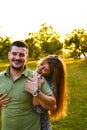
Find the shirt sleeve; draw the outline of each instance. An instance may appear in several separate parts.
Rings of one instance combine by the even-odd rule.
[[[50,86],[46,80],[45,80],[41,88],[41,90],[44,94],[48,95],[52,95],[53,93],[50,87]]]

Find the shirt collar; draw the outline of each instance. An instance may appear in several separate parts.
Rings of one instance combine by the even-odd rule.
[[[20,76],[24,75],[27,79],[28,78],[30,77],[28,76],[32,74],[33,76],[33,74],[32,70],[28,69],[27,65],[26,67],[25,65],[25,70],[22,72]],[[10,67],[9,65],[6,69],[4,74],[10,77]],[[32,73],[31,74],[31,72],[32,72]]]

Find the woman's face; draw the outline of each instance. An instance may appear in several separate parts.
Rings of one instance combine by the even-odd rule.
[[[48,77],[50,74],[50,68],[49,64],[45,61],[43,62],[42,62],[38,65],[37,70],[38,73],[44,76]]]

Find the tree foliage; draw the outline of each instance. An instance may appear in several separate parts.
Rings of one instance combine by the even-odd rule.
[[[70,34],[66,34],[65,37],[64,41],[62,43],[60,40],[60,34],[54,30],[52,26],[50,25],[45,24],[47,23],[43,23],[41,26],[40,30],[39,31],[35,33],[29,32],[28,36],[24,41],[28,43],[29,49],[29,56],[32,58],[37,59],[41,57],[43,57],[49,54],[55,54],[60,55],[67,56],[67,55],[71,57],[76,58],[80,56],[82,53],[87,59],[86,53],[87,55],[87,32],[83,29],[74,29]],[[0,36],[0,58],[4,58],[7,57],[7,56],[9,49],[10,46],[12,41],[11,40],[10,38],[6,36],[5,38]]]
[[[8,53],[10,45],[11,45],[11,39],[10,38],[6,36],[4,39],[4,37],[0,37],[0,58],[2,59],[3,58],[7,58]]]
[[[63,46],[63,44],[64,43],[60,42],[60,36],[57,32],[53,30],[52,26],[46,26],[48,25],[44,23],[44,24],[41,25],[41,29],[36,33],[29,33],[28,37],[25,41],[28,43],[29,47],[29,55],[32,57],[40,57],[45,56],[49,54],[61,54]]]
[[[40,54],[40,50],[37,43],[38,43],[37,40],[37,38],[38,34],[36,33],[29,33],[28,36],[28,38],[24,41],[28,44],[29,48],[29,56],[32,58],[36,58],[34,59],[38,58]]]
[[[53,29],[51,25],[49,26],[45,23],[41,25],[41,29],[39,31],[39,40],[41,48],[41,52],[42,51],[44,55],[53,54],[61,54],[63,46],[63,44],[64,43],[60,42],[60,34],[59,34]]]
[[[65,45],[65,48],[69,50],[70,54],[70,56],[76,58],[80,56],[82,53],[86,58],[87,46],[87,34],[85,30],[83,29],[76,29],[72,31],[71,34],[67,34],[64,41]]]

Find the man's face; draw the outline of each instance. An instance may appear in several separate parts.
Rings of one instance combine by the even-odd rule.
[[[13,46],[11,50],[8,54],[8,56],[10,63],[13,69],[14,68],[15,70],[22,69],[23,68],[25,64],[28,59],[28,53],[26,48],[22,47]]]
[[[46,62],[42,62],[44,63],[40,63],[37,68],[37,72],[45,77],[46,76],[47,78],[50,74],[50,68],[48,63]]]

